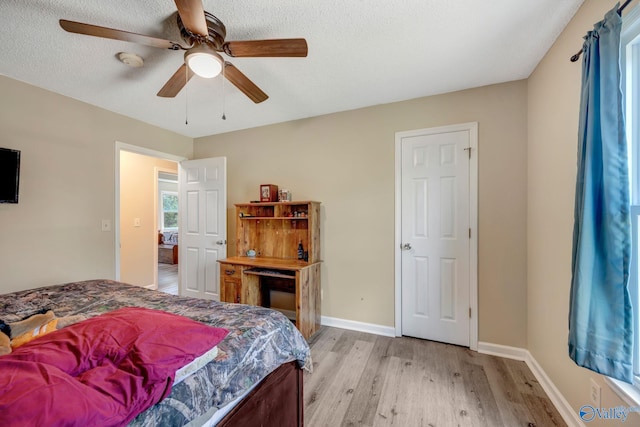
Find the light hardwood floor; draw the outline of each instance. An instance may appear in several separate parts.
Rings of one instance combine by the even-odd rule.
[[[477,353],[461,347],[407,337],[391,338],[323,326],[310,342],[313,361],[313,373],[304,372],[304,411],[305,425],[310,427],[363,426],[436,427],[481,426],[532,427],[567,426],[525,363]]]
[[[158,290],[164,292],[171,294],[178,295],[178,264],[170,264],[158,263]]]

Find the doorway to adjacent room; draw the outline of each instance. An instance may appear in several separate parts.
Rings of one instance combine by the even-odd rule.
[[[116,142],[116,181],[115,192],[116,212],[115,228],[116,270],[115,274],[116,280],[153,289],[159,289],[158,260],[162,222],[160,217],[161,189],[159,178],[161,173],[169,173],[176,176],[174,189],[177,193],[177,178],[179,171],[179,163],[184,158],[153,150]],[[173,227],[168,236],[177,244],[178,227]],[[179,267],[176,263],[171,269],[177,271]],[[177,288],[178,280],[170,279]]]
[[[158,234],[157,281],[158,290],[175,295],[179,295],[179,276],[178,272],[179,254],[179,198],[178,175],[177,170],[156,167],[155,172],[157,184],[156,210],[157,214]]]

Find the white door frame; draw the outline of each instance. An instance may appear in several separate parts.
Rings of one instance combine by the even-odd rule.
[[[395,132],[395,247],[394,251],[395,259],[395,272],[394,276],[395,290],[395,336],[402,336],[402,301],[401,297],[402,287],[401,251],[400,247],[402,238],[401,231],[402,212],[401,207],[401,183],[402,173],[401,144],[402,138],[424,134],[453,132],[469,130],[471,152],[470,156],[469,185],[469,207],[471,235],[470,240],[470,263],[469,268],[470,290],[469,294],[471,311],[469,330],[470,336],[470,349],[477,351],[478,341],[478,213],[478,122],[470,122],[461,124],[399,132]]]
[[[180,162],[187,159],[187,158],[151,149],[116,141],[115,146],[115,208],[114,219],[115,247],[115,281],[120,280],[120,217],[120,155],[121,151],[125,151],[178,162],[178,175],[180,172]],[[157,250],[154,257],[157,266]],[[155,284],[157,287],[157,275],[156,280]]]

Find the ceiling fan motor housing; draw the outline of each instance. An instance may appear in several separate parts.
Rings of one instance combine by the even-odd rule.
[[[190,31],[185,27],[179,14],[177,14],[177,22],[182,39],[191,45],[194,45],[205,42],[210,43],[214,46],[217,51],[221,51],[226,37],[226,27],[219,19],[207,11],[204,12],[208,30],[208,35],[203,41],[203,37]]]

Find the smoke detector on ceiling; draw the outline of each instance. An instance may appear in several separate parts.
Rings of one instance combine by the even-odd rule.
[[[142,67],[144,62],[143,63],[143,59],[139,56],[133,53],[123,52],[122,52],[118,54],[118,59],[123,63],[129,66],[134,67]]]

